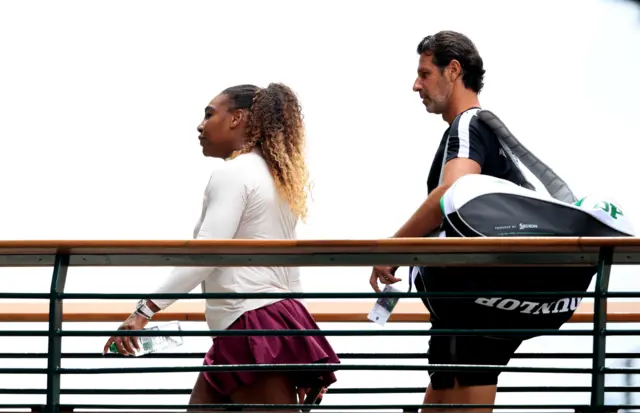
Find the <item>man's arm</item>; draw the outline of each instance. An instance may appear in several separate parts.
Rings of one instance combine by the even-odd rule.
[[[422,237],[439,227],[443,217],[439,205],[441,198],[447,190],[456,180],[465,175],[470,174],[479,174],[481,171],[481,166],[477,161],[467,158],[456,158],[446,162],[443,173],[443,182],[429,194],[427,198],[423,203],[411,217],[393,236],[393,238],[416,237]]]
[[[438,228],[443,218],[439,204],[441,198],[449,187],[461,177],[468,174],[480,174],[484,164],[487,152],[488,141],[492,138],[478,126],[479,120],[474,116],[476,111],[467,111],[457,118],[451,125],[448,140],[446,158],[446,162],[444,167],[442,183],[430,193],[424,202],[407,222],[394,234],[393,238],[408,237],[422,237]]]
[[[482,132],[474,124],[479,121],[473,117],[473,112],[466,112],[453,123],[450,129],[449,142],[447,146],[446,161],[441,184],[429,193],[427,198],[406,223],[391,238],[423,237],[438,228],[442,221],[442,215],[439,203],[441,198],[449,187],[455,183],[457,179],[468,174],[477,174],[481,173],[487,151],[488,136],[483,136]],[[380,292],[378,281],[384,284],[393,284],[402,280],[394,275],[397,267],[383,266],[375,266],[369,280],[374,291]]]

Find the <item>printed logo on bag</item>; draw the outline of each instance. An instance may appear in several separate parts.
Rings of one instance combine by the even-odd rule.
[[[600,209],[608,213],[614,219],[618,219],[618,216],[622,216],[624,215],[622,211],[619,207],[612,203],[604,200],[600,200],[591,208],[596,209]],[[584,197],[575,203],[576,206],[582,206],[583,202],[588,198]]]
[[[520,223],[516,225],[508,225],[496,226],[495,225],[494,230],[498,231],[505,230],[513,230],[517,229],[521,230],[530,229],[537,229],[539,225],[535,224],[530,224]]]
[[[610,214],[613,219],[617,219],[619,215],[624,215],[620,209],[615,205],[612,203],[605,201],[599,201],[596,205],[595,207],[601,209]]]
[[[522,301],[511,298],[499,298],[501,297],[486,298],[480,297],[475,300],[475,303],[481,305],[507,311],[517,311],[523,314],[528,314],[537,315],[555,313],[562,313],[576,310],[582,298],[578,297],[568,298],[564,298],[548,303],[543,303],[528,301]]]

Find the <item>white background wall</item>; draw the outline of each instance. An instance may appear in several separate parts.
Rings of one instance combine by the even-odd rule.
[[[227,86],[249,82],[264,86],[273,81],[284,81],[297,91],[305,110],[308,133],[308,158],[315,187],[310,219],[298,230],[301,239],[386,238],[402,224],[425,197],[428,166],[446,125],[440,118],[426,114],[417,95],[411,91],[417,63],[416,45],[423,37],[443,29],[459,30],[474,39],[485,61],[487,76],[481,103],[499,115],[522,142],[566,179],[578,196],[593,193],[616,198],[639,226],[640,200],[635,187],[638,148],[637,96],[640,92],[640,13],[633,6],[612,0],[468,1],[406,1],[394,3],[378,1],[269,2],[63,1],[22,0],[0,3],[0,190],[3,202],[0,218],[0,236],[4,239],[183,239],[191,236],[209,174],[220,162],[202,157],[195,129],[209,100]],[[91,268],[70,270],[67,292],[147,292],[167,273],[164,269]],[[306,291],[368,291],[369,268],[316,268],[303,270]],[[63,386],[110,387],[190,387],[195,375],[145,375],[143,380],[117,376],[65,377]],[[343,372],[336,387],[427,386],[427,372]],[[339,351],[427,351],[426,338],[330,339]],[[50,269],[0,269],[0,290],[46,292]],[[588,377],[508,373],[501,375],[501,385],[589,385]],[[590,351],[588,338],[539,338],[526,343],[520,351]],[[378,396],[328,396],[325,403],[420,403],[421,394]],[[499,394],[498,403],[587,402],[587,395],[533,395]],[[2,351],[45,351],[45,339],[0,338]],[[640,289],[634,268],[614,268],[613,290]],[[64,351],[101,351],[103,339],[65,339]],[[0,376],[0,386],[44,387],[44,378]],[[116,399],[120,401],[186,403],[186,397],[135,397]],[[206,351],[207,339],[188,338],[184,351]],[[634,337],[611,339],[610,351],[629,349]],[[0,403],[36,401],[37,397],[0,396]],[[2,324],[1,329],[46,328],[30,324]],[[63,401],[105,401],[98,397],[65,397]],[[547,361],[513,360],[512,365],[552,364]],[[68,328],[117,328],[113,325],[64,325]],[[378,328],[372,325],[340,325],[322,328]],[[588,361],[565,361],[561,364],[588,366]],[[384,328],[428,328],[395,324]],[[65,366],[82,365],[86,362],[66,361]],[[21,361],[20,366],[45,365]]]

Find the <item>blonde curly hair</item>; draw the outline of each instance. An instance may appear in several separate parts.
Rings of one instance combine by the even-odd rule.
[[[246,129],[246,141],[243,147],[232,154],[232,158],[240,154],[249,152],[256,147],[260,149],[274,179],[277,188],[282,197],[286,200],[295,216],[304,221],[307,215],[307,201],[310,188],[309,177],[304,155],[305,143],[305,131],[301,106],[294,92],[286,85],[279,83],[271,83],[267,88],[261,89],[252,85],[239,85],[227,89],[222,93],[228,96],[233,110],[247,108],[249,113]]]

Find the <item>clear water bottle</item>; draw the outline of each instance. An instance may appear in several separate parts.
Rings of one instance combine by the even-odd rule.
[[[178,336],[133,336],[139,340],[140,349],[133,355],[137,357],[147,354],[164,351],[178,347],[183,344],[183,338],[179,334]],[[180,324],[176,321],[170,323],[143,329],[146,331],[182,331]],[[119,353],[115,343],[112,343],[109,348],[109,353]]]

